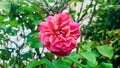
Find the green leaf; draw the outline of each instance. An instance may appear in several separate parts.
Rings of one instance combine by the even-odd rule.
[[[111,63],[107,63],[103,62],[97,67],[100,68],[113,68],[113,65]]]
[[[98,51],[96,50],[91,51],[94,53],[95,57],[100,57],[100,55]]]
[[[13,36],[17,35],[18,29],[15,28],[15,29],[10,26],[5,27],[5,25],[3,29],[4,31],[5,29],[5,33],[6,33]]]
[[[33,48],[39,48],[44,46],[42,44],[41,41],[39,41],[38,36],[38,32],[31,32],[27,37],[27,42],[30,42],[30,47]]]
[[[110,60],[112,58],[113,54],[113,47],[108,45],[104,45],[102,46],[98,46],[97,48],[98,52],[104,56],[109,58]]]
[[[44,63],[45,62],[39,61],[33,61],[29,62],[29,64],[27,66],[27,68],[31,68],[35,67]]]
[[[94,0],[99,3],[103,3],[105,1],[103,0]]]
[[[107,31],[106,34],[110,37],[112,37],[112,31]]]
[[[3,22],[6,17],[0,16],[0,25],[6,24],[4,23]]]
[[[37,39],[39,38],[34,38],[30,46],[30,47],[34,48],[38,48],[43,47],[42,43]]]
[[[74,4],[74,7],[76,7],[77,3],[76,1]]]
[[[55,68],[55,66],[47,59],[42,59],[40,60],[46,64],[46,68]]]
[[[70,66],[71,66],[73,62],[77,64],[77,67],[84,67],[84,65],[80,64],[81,63],[77,60],[81,57],[80,56],[78,53],[77,55],[75,51],[74,51],[68,56],[64,57],[64,61]]]
[[[82,48],[87,51],[91,51],[91,47],[90,46],[86,44],[87,45],[83,44],[85,45],[82,45]]]
[[[76,14],[76,10],[71,10],[69,13],[72,15]]]
[[[89,61],[87,61],[88,68],[95,68],[97,66],[95,64]]]
[[[55,2],[55,0],[48,0],[48,2]]]
[[[92,49],[93,42],[91,41],[85,40],[87,41],[85,41],[81,43],[79,43],[79,46],[81,50],[81,52],[87,51],[91,51]]]
[[[26,60],[29,58],[29,59],[33,58],[33,53],[34,52],[30,51],[26,53],[21,55],[21,57],[24,57],[21,59]]]
[[[4,10],[8,12],[9,12],[11,7],[10,3],[9,3],[6,1],[0,1],[0,9]]]
[[[80,0],[78,1],[83,2],[85,0]]]
[[[118,45],[120,45],[120,40],[118,40]]]
[[[15,20],[11,20],[10,23],[11,26],[14,27],[18,26],[18,22]]]
[[[53,62],[56,68],[70,68],[70,66],[69,66],[62,60],[56,60]]]
[[[76,51],[72,52],[69,56],[65,57],[66,58],[70,60],[79,64],[78,58],[81,57],[79,55],[74,52]]]
[[[64,58],[64,60],[62,61],[66,62],[67,65],[71,66],[73,62],[74,61],[69,60],[71,59]]]
[[[89,51],[88,51],[86,52],[81,53],[82,58],[83,57],[93,64],[94,64],[95,67],[97,64],[96,58],[93,52]]]
[[[0,34],[0,38],[4,38],[4,35],[2,34]]]
[[[40,23],[40,20],[34,20],[34,24],[37,25]]]

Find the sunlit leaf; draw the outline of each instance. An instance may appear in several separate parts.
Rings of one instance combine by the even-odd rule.
[[[113,54],[113,47],[108,45],[104,45],[102,46],[98,46],[97,49],[101,55],[102,54],[104,56],[109,58],[110,60],[112,58]]]
[[[54,64],[56,68],[69,68],[71,67],[67,65],[64,61],[60,60],[56,60],[52,63]]]
[[[46,68],[54,68],[56,67],[52,64],[54,63],[52,63],[47,59],[42,59],[40,60],[46,64]]]
[[[111,63],[107,63],[103,62],[97,67],[100,68],[113,68],[113,65]]]
[[[55,0],[48,0],[48,2],[55,2]]]
[[[0,34],[0,38],[4,38],[4,35],[2,34]]]
[[[44,63],[45,62],[39,61],[33,61],[29,62],[29,63],[26,68],[33,68]]]
[[[5,1],[0,1],[0,9],[2,9],[8,12],[10,11],[11,6],[9,2]]]
[[[76,53],[75,51],[73,52],[68,56],[64,58],[66,58],[74,62],[79,63],[78,58],[81,57],[77,54]]]
[[[93,52],[89,51],[88,52],[84,52],[80,54],[80,55],[86,59],[93,64],[94,64],[95,67],[97,64],[96,58]]]
[[[42,43],[37,39],[39,38],[34,38],[30,46],[30,47],[35,48],[39,48],[43,46]]]

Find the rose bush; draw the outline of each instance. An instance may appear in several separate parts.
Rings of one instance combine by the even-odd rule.
[[[50,50],[50,51],[58,56],[65,56],[69,55],[71,51],[75,48],[76,48],[77,44],[77,40],[80,35],[80,25],[72,20],[72,19],[68,13],[58,13],[60,14],[56,14],[53,16],[48,16],[46,20],[44,21],[46,22],[41,22],[39,26],[38,27],[39,32],[40,31],[38,39],[39,37],[39,39],[48,50]]]

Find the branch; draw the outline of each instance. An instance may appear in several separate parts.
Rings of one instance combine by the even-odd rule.
[[[1,68],[5,68],[4,65],[0,64],[0,66]]]
[[[27,38],[25,36],[24,25],[22,22],[22,27],[23,33],[22,38],[23,36],[24,40],[22,44],[19,48],[20,49],[24,46],[25,42],[25,38]]]
[[[38,4],[32,2],[28,0],[25,0],[28,2],[35,5],[37,7],[38,7],[43,10],[45,14],[49,15],[49,13],[48,9],[45,9],[43,5],[41,4],[43,3],[38,3],[37,1]]]
[[[68,4],[69,0],[65,2],[64,2],[62,6],[59,8],[62,8],[58,11],[61,12],[68,6]]]
[[[88,25],[90,25],[93,18],[96,13],[96,8],[97,2],[95,2],[95,3],[92,14],[90,18],[90,22],[89,20]]]
[[[9,38],[5,33],[4,29],[3,32],[4,30],[4,34],[7,39],[4,39],[4,41],[8,41],[9,39],[10,42],[15,44],[17,48],[18,46],[19,48],[18,44],[10,39]],[[0,40],[2,40],[1,38]]]
[[[45,0],[43,0],[43,1],[48,8],[49,6],[49,5],[47,1]]]
[[[77,23],[79,19],[83,8],[83,6],[84,0],[81,4],[80,12],[78,13],[80,13],[77,19]]]
[[[18,48],[19,48],[18,44],[15,42],[9,39],[8,40],[12,43],[14,43],[17,47]]]
[[[91,2],[88,7],[86,11],[81,17],[78,21],[79,23],[87,13],[87,12],[91,6],[93,2],[93,0],[91,0]]]
[[[52,11],[53,14],[55,14],[55,10],[54,9],[56,6],[57,5],[59,4],[58,0],[54,2],[56,3],[52,4],[54,5],[50,7],[49,11]]]
[[[93,18],[96,13],[96,8],[97,2],[95,2],[95,5],[94,5],[92,14],[88,23],[86,26],[86,29],[89,29],[90,25],[92,22],[91,22]],[[88,33],[88,30],[85,35],[85,37]]]

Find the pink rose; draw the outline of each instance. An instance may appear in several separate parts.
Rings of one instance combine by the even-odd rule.
[[[75,48],[76,48],[77,44],[77,40],[80,35],[80,25],[77,23],[73,21],[68,13],[58,13],[60,14],[56,14],[53,16],[48,16],[46,20],[44,21],[46,22],[41,22],[38,27],[38,29],[40,32],[38,37],[39,39],[48,50],[50,50],[50,51],[58,56],[65,56],[69,55],[71,51]]]

